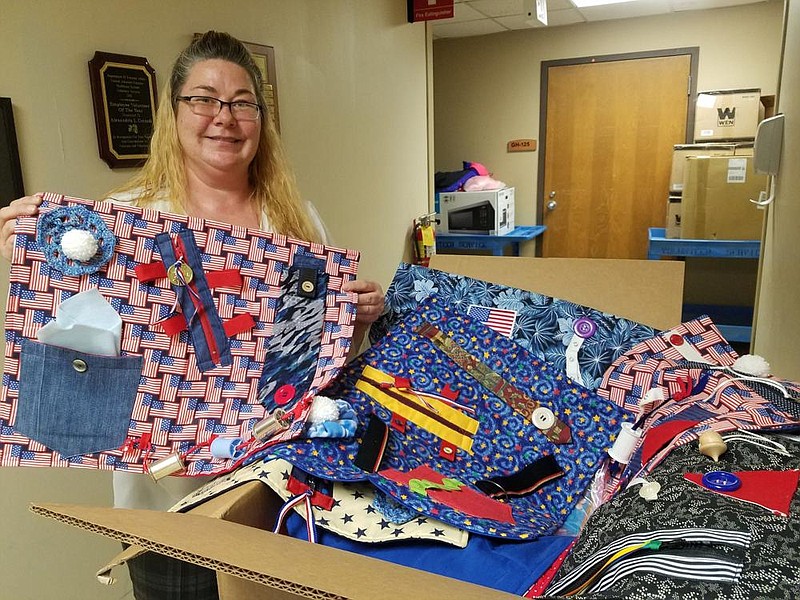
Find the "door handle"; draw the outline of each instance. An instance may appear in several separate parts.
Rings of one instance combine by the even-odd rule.
[[[554,210],[557,206],[557,202],[555,200],[551,200],[546,203],[546,208],[550,211]]]

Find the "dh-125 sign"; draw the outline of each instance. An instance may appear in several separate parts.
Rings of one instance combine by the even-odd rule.
[[[155,72],[145,58],[96,51],[92,60],[88,62],[100,157],[112,168],[140,166],[147,159],[157,103]]]

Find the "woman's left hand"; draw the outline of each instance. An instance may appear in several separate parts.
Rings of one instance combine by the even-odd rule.
[[[384,309],[384,295],[381,286],[375,282],[364,280],[356,280],[347,282],[342,285],[342,291],[356,293],[358,297],[357,303],[356,324],[368,325],[372,324],[382,313]]]

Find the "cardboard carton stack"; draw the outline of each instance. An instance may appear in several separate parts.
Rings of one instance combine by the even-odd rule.
[[[666,237],[689,239],[760,239],[763,214],[749,199],[757,199],[760,191],[766,189],[766,177],[755,173],[752,166],[753,143],[758,125],[771,111],[774,101],[774,97],[762,97],[758,88],[750,89],[708,91],[699,93],[696,102],[694,144],[674,145],[672,168],[666,218]]]

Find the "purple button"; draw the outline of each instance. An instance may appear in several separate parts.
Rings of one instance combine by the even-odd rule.
[[[586,317],[581,317],[574,322],[573,329],[575,334],[582,338],[587,339],[593,336],[597,330],[597,326],[594,321]]]

